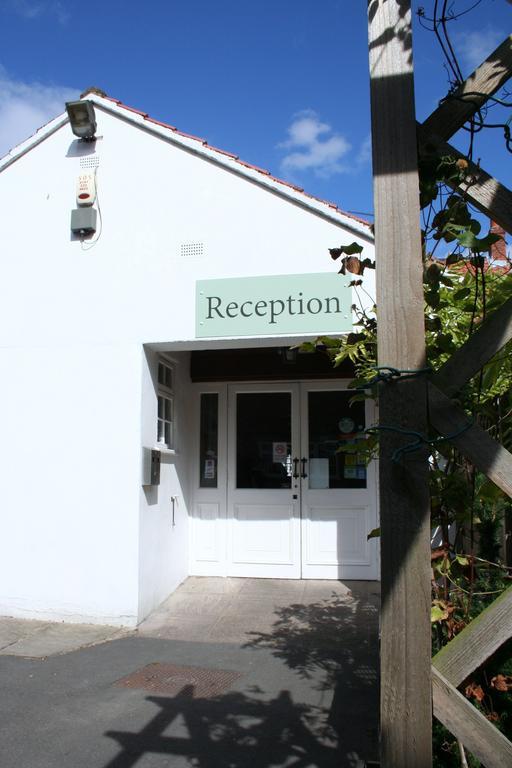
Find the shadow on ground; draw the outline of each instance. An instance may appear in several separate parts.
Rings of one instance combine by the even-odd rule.
[[[159,709],[152,720],[138,733],[110,732],[105,734],[119,742],[122,751],[105,768],[127,768],[135,766],[144,753],[154,753],[185,758],[183,763],[205,768],[267,768],[271,766],[293,766],[297,767],[322,766],[329,768],[341,765],[339,752],[334,742],[330,744],[328,734],[319,732],[315,725],[315,714],[309,706],[295,704],[286,690],[269,701],[259,700],[241,693],[234,692],[212,699],[194,699],[193,686],[185,686],[175,698],[148,697]],[[164,734],[180,715],[182,734]],[[177,764],[170,760],[169,765]]]
[[[319,689],[333,692],[328,722],[335,732],[343,755],[358,754],[372,760],[377,754],[379,696],[378,673],[378,609],[376,603],[356,596],[351,600],[334,595],[329,599],[310,604],[294,604],[280,609],[272,633],[255,633],[249,645],[269,648],[292,669]],[[323,673],[318,681],[318,671]]]
[[[368,600],[334,595],[328,599],[308,604],[297,603],[276,609],[276,620],[270,632],[253,634],[244,647],[268,649],[320,693],[321,706],[295,702],[288,690],[270,692],[264,681],[241,692],[233,691],[210,698],[195,698],[193,685],[185,685],[175,697],[151,696],[146,699],[157,707],[154,717],[138,732],[109,731],[105,734],[119,743],[120,752],[103,768],[131,768],[150,753],[169,757],[162,765],[204,768],[267,768],[278,766],[300,768],[356,768],[362,759],[374,759],[377,751],[378,684],[377,677],[377,607]]]

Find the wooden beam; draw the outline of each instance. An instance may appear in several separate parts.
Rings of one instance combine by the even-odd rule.
[[[432,383],[436,386],[446,395],[450,397],[454,395],[472,378],[480,371],[482,367],[512,339],[512,296],[498,309],[488,316],[484,323],[475,331],[461,347],[457,349],[431,379]]]
[[[512,454],[480,427],[475,424],[466,429],[467,425],[472,423],[470,417],[448,397],[429,381],[428,390],[430,422],[439,433],[449,439],[451,443],[481,471],[487,475],[503,492],[512,498]]]
[[[405,369],[423,368],[425,363],[422,269],[412,54],[411,12],[409,0],[371,0],[368,6],[374,184],[377,303],[379,307],[378,340],[379,364]],[[381,764],[383,768],[430,768],[432,763],[431,727],[430,634],[430,513],[427,458],[425,450],[407,455],[399,465],[390,458],[397,445],[403,445],[404,437],[391,432],[382,434],[380,446],[381,576],[382,580],[381,649]],[[380,395],[381,422],[422,432],[426,429],[426,382],[419,377],[383,386]]]
[[[457,687],[477,668],[482,664],[512,636],[512,586],[496,598],[491,604],[435,655],[432,661],[433,665],[453,686]]]
[[[468,750],[488,768],[504,768],[512,765],[512,743],[443,676],[436,668],[432,667],[433,708],[434,716],[460,740]]]
[[[512,34],[501,43],[501,44],[459,87],[454,93],[448,96],[423,124],[425,131],[445,140],[450,138],[454,134],[484,105],[488,98],[503,86],[512,74]]]
[[[483,169],[470,162],[468,169],[468,180],[460,184],[447,182],[450,187],[459,193],[485,215],[495,221],[507,231],[512,234],[512,192]],[[420,151],[429,154],[435,153],[439,158],[446,156],[468,160],[464,155],[448,143],[436,139],[430,134],[425,131],[424,127],[418,123],[417,127]]]

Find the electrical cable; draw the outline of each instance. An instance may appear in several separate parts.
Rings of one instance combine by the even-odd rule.
[[[81,247],[81,251],[87,251],[91,249],[96,245],[100,238],[103,230],[102,212],[101,211],[100,199],[98,189],[97,176],[98,166],[95,167],[94,174],[96,193],[96,197],[99,220],[99,224],[98,233],[96,238],[89,241],[85,241],[85,239],[82,235],[80,239]]]

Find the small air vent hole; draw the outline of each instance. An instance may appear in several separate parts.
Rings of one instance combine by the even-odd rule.
[[[201,242],[193,242],[189,243],[181,243],[181,257],[199,257],[204,255],[204,244]]]
[[[97,168],[99,165],[99,155],[88,155],[90,156],[80,157],[80,168],[86,169],[89,168]]]

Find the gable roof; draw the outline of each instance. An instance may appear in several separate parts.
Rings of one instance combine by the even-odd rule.
[[[304,189],[274,176],[267,170],[246,162],[233,153],[210,145],[205,139],[182,132],[175,127],[151,117],[147,113],[129,106],[114,98],[101,95],[94,90],[83,92],[80,98],[91,101],[99,108],[165,139],[173,144],[212,161],[221,166],[255,182],[317,214],[338,224],[369,240],[373,240],[372,225],[367,221],[340,209],[336,204],[308,194]],[[70,121],[65,112],[38,129],[35,134],[15,147],[0,160],[0,172],[43,141]]]

